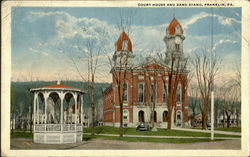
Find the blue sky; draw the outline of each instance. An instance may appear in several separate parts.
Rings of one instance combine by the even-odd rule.
[[[30,79],[47,80],[62,80],[66,79],[73,80],[82,80],[76,69],[77,66],[83,77],[87,79],[87,68],[86,55],[79,51],[79,46],[83,52],[86,50],[86,41],[90,39],[95,42],[96,48],[103,44],[104,49],[100,54],[96,80],[102,82],[111,82],[109,72],[110,68],[107,56],[111,56],[114,51],[114,42],[118,39],[120,32],[117,27],[121,13],[126,14],[133,13],[130,37],[133,45],[133,52],[138,59],[142,56],[153,55],[151,49],[163,54],[165,50],[165,44],[163,40],[166,28],[173,18],[173,12],[184,29],[184,35],[186,38],[184,42],[184,51],[185,55],[190,56],[195,52],[199,52],[201,48],[209,48],[210,45],[211,31],[210,25],[211,21],[211,8],[112,8],[59,7],[14,7],[12,10],[12,80],[17,81],[25,81]],[[240,64],[241,56],[241,8],[213,8],[214,48],[216,52],[222,59],[222,70],[224,75],[231,75],[234,64]]]

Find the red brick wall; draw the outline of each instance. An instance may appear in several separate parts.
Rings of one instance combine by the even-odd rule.
[[[133,120],[133,115],[132,108],[129,108],[135,105],[139,104],[138,90],[138,86],[139,82],[143,82],[144,84],[144,100],[145,104],[150,105],[151,103],[151,83],[154,83],[154,80],[150,81],[150,76],[152,76],[156,78],[157,86],[157,103],[162,106],[163,101],[164,83],[163,79],[169,74],[165,73],[159,73],[160,75],[156,74],[153,72],[147,72],[147,76],[145,72],[139,71],[134,71],[132,75],[131,71],[126,73],[126,77],[125,79],[128,84],[128,100],[127,105],[123,107],[124,109],[128,107],[129,112],[129,119],[131,123]],[[112,108],[113,106],[113,102],[115,107],[119,107],[118,89],[117,88],[116,81],[116,76],[119,76],[118,71],[115,71],[112,73],[113,77],[112,87],[116,87],[115,88],[108,90],[104,93],[104,112]],[[188,106],[188,95],[187,90],[184,90],[185,86],[186,86],[187,76],[187,75],[182,74],[178,82],[182,83],[182,88],[183,92],[182,97],[184,97],[184,101],[182,107]],[[119,108],[115,108],[115,122],[120,122],[120,112]],[[188,108],[186,109],[182,109],[183,111],[184,121],[188,121]],[[146,68],[162,69],[162,67],[156,64],[152,64],[145,67]],[[105,114],[104,113],[104,119],[110,119],[109,113]],[[138,76],[144,76],[144,80],[139,80]],[[171,84],[175,84],[176,78],[174,77]],[[124,77],[124,73],[119,74],[122,78]],[[175,110],[180,109],[182,108],[176,106]],[[174,102],[176,102],[176,96],[174,96]],[[122,85],[121,92],[122,93],[123,91],[123,87]],[[173,89],[174,91],[174,87],[172,87]],[[114,98],[115,96],[115,100],[114,102]]]

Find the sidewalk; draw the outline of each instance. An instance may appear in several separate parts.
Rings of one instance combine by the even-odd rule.
[[[196,132],[211,133],[211,130],[203,130],[195,129],[181,128],[173,128],[171,129],[176,130],[189,131]],[[241,133],[237,132],[235,132],[221,131],[215,130],[214,133],[217,134],[233,135],[236,135],[241,136]]]
[[[191,139],[189,138],[195,139],[193,138],[198,139],[210,139],[210,137],[201,137],[185,136],[154,136],[138,135],[123,135],[123,137],[135,137],[150,138],[170,138],[185,139]],[[240,139],[240,136],[239,138],[235,137],[214,137],[214,139],[232,139],[230,140],[235,139]],[[94,135],[101,136],[110,136],[117,137],[120,135],[116,134],[96,134]],[[82,133],[85,135],[91,135],[91,133]]]

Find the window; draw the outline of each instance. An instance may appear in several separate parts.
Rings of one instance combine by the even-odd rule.
[[[167,102],[168,92],[169,88],[168,90],[168,84],[165,84],[163,91],[163,102]]]
[[[127,102],[128,100],[128,83],[124,83],[124,102]]]
[[[155,83],[153,83],[151,84],[151,102],[154,102],[154,99],[156,99],[156,86]],[[155,98],[154,98],[155,97]]]
[[[180,26],[179,26],[175,27],[176,34],[177,33],[181,33],[180,30]]]
[[[177,103],[180,104],[182,99],[182,91],[181,84],[178,84],[177,89]]]
[[[182,116],[182,112],[181,111],[177,111],[176,118],[177,120],[181,120]]]
[[[139,102],[144,102],[144,84],[143,83],[139,83],[139,87],[138,91],[139,95]]]
[[[127,109],[123,110],[123,119],[124,121],[128,121],[129,119],[129,113]]]
[[[177,51],[181,50],[180,49],[180,44],[175,44],[176,50]]]
[[[128,41],[126,40],[125,39],[122,43],[122,50],[128,50]]]

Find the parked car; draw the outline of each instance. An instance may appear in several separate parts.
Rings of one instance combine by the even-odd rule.
[[[211,129],[211,123],[209,122],[207,122],[207,128],[210,129]]]
[[[137,126],[136,131],[148,131],[149,130],[149,126],[144,123],[141,123]]]

